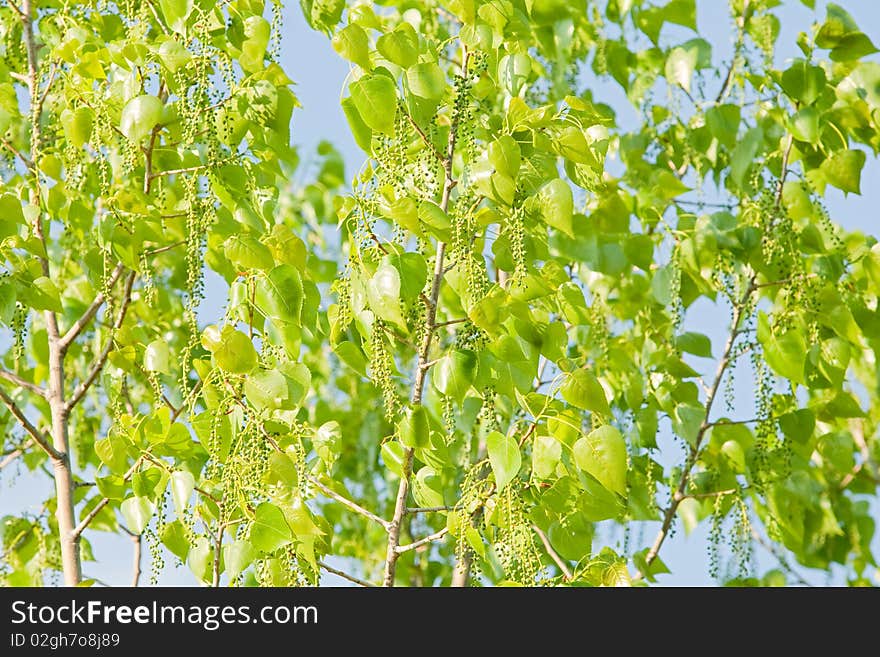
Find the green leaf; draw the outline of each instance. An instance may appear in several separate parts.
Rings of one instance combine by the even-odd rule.
[[[745,135],[734,150],[731,156],[730,177],[738,187],[743,188],[746,176],[753,165],[763,139],[763,132],[758,126],[747,131]]]
[[[406,75],[407,83],[411,92],[418,97],[429,100],[441,100],[446,90],[446,76],[436,62],[427,62],[414,65],[406,70]]]
[[[251,371],[257,366],[258,360],[257,353],[250,339],[247,335],[227,325],[220,334],[218,342],[212,349],[215,361],[219,367],[228,372],[236,374],[245,374]]]
[[[778,418],[779,425],[786,437],[802,444],[806,443],[811,437],[814,431],[816,425],[815,414],[809,409],[800,409],[783,415]]]
[[[363,119],[356,106],[353,98],[347,97],[341,101],[341,106],[348,122],[353,137],[357,145],[366,152],[371,152],[372,131]]]
[[[764,313],[759,313],[757,336],[763,347],[764,357],[769,367],[777,374],[790,380],[795,383],[805,384],[804,369],[807,348],[804,337],[798,329],[792,329],[779,336],[774,335],[771,331],[767,317]]]
[[[416,63],[418,55],[418,37],[413,27],[408,22],[401,22],[394,30],[381,36],[377,41],[377,49],[385,58],[401,67],[406,68]]]
[[[287,498],[297,485],[299,477],[295,460],[290,454],[273,451],[269,457],[266,469],[263,475],[263,482],[271,489],[274,499],[278,500]]]
[[[741,120],[741,108],[737,105],[725,104],[712,107],[706,111],[706,122],[713,137],[717,138],[720,143],[728,148],[734,148],[737,142],[737,137]]]
[[[239,270],[243,271],[252,269],[267,270],[272,268],[275,264],[270,249],[258,240],[246,234],[236,234],[229,237],[224,243],[224,254]]]
[[[539,478],[546,479],[552,476],[561,457],[562,449],[562,444],[551,436],[536,436],[533,443],[532,452],[532,466],[534,474]]]
[[[157,467],[150,467],[132,474],[132,490],[137,497],[155,501],[159,495],[163,493],[167,484],[168,478],[165,471]]]
[[[167,38],[158,49],[157,53],[161,61],[172,73],[176,73],[179,69],[184,67],[191,62],[192,56],[185,46],[177,40],[173,38]],[[79,133],[77,140],[79,147],[88,140],[92,128],[91,123],[82,125],[82,129],[89,128]],[[77,112],[78,114],[80,109],[89,109],[87,108],[79,108]],[[86,117],[91,120],[91,116]]]
[[[699,523],[700,504],[698,500],[690,497],[684,499],[680,502],[676,511],[682,521],[686,536],[690,534],[696,528]]]
[[[698,51],[694,48],[675,47],[670,52],[667,58],[665,66],[665,76],[670,83],[677,84],[682,87],[685,91],[690,92],[693,74],[697,64]]]
[[[820,137],[819,124],[819,113],[812,107],[804,107],[791,118],[789,124],[789,128],[794,138],[800,141],[814,144],[818,143]]]
[[[373,130],[390,136],[394,134],[397,99],[397,92],[394,82],[389,77],[379,74],[365,76],[350,85],[351,97],[358,112],[364,123]]]
[[[686,332],[676,337],[675,342],[677,348],[685,352],[704,358],[712,358],[711,347],[711,342],[709,338],[702,334],[691,332]]]
[[[604,487],[623,496],[626,496],[626,474],[627,462],[626,443],[618,430],[610,425],[603,425],[578,440],[573,446],[573,454],[576,465],[599,481]]]
[[[352,23],[336,33],[332,40],[332,46],[341,56],[366,70],[370,69],[369,56],[369,40],[366,32],[360,25]]]
[[[186,561],[190,548],[190,544],[187,535],[187,531],[179,520],[164,524],[159,536],[162,542],[168,549],[173,554],[183,561]]]
[[[412,488],[413,498],[419,506],[428,507],[442,506],[444,503],[440,478],[432,467],[425,466],[419,469],[412,481]]]
[[[195,486],[195,480],[193,476],[190,472],[183,470],[176,470],[170,475],[172,500],[176,511],[179,516],[183,514],[187,507]]]
[[[705,417],[705,409],[701,406],[691,403],[682,403],[677,405],[671,418],[673,430],[691,446],[695,446]]]
[[[496,490],[500,491],[517,476],[521,466],[521,456],[518,444],[515,438],[506,436],[497,431],[493,431],[486,437],[486,445],[491,467],[495,476]]]
[[[293,538],[293,534],[281,509],[271,503],[265,502],[256,507],[254,520],[250,532],[250,540],[255,549],[264,553],[272,553],[277,549],[291,542]]]
[[[206,536],[199,536],[191,547],[187,556],[187,565],[196,577],[204,583],[208,583],[212,581],[213,571],[213,551],[211,543]]]
[[[866,162],[866,155],[864,151],[851,149],[837,152],[823,162],[820,168],[827,182],[847,193],[861,194],[860,183],[862,170]]]
[[[171,374],[170,363],[170,350],[167,341],[160,339],[152,342],[146,347],[144,357],[144,367],[146,371],[167,374]]]
[[[537,199],[542,219],[550,226],[559,230],[570,237],[574,237],[573,222],[573,194],[568,184],[560,178],[555,178],[544,185],[537,193]]]
[[[269,41],[271,37],[271,26],[267,20],[261,16],[253,15],[244,20],[244,34],[245,38],[242,44],[242,51],[238,61],[243,69],[249,73],[254,73],[262,70]]]
[[[393,440],[382,443],[380,451],[381,451],[382,459],[386,467],[394,474],[399,477],[402,477],[403,468],[404,452],[405,448],[400,442]]]
[[[288,264],[281,264],[274,268],[265,276],[257,279],[254,301],[256,305],[267,317],[284,322],[300,325],[305,293],[301,274],[296,268]]]
[[[550,543],[560,556],[571,561],[580,561],[590,555],[594,531],[591,523],[580,512],[574,512],[561,521],[552,523],[547,532]]]
[[[827,80],[826,74],[822,68],[810,64],[806,61],[798,59],[781,76],[780,85],[788,96],[804,105],[811,105],[816,101],[825,88]]]
[[[120,474],[126,471],[128,466],[128,459],[126,445],[123,439],[114,433],[110,433],[106,438],[96,440],[94,446],[95,452],[99,459],[114,473]]]
[[[302,8],[304,16],[311,27],[314,29],[325,32],[332,31],[332,29],[339,21],[346,6],[344,0],[300,0],[300,4]]]
[[[671,266],[664,266],[659,268],[655,271],[651,281],[651,288],[652,294],[658,303],[665,306],[669,305],[673,301],[672,292],[672,284],[674,272]]]
[[[186,27],[186,20],[192,11],[194,3],[193,0],[160,0],[159,4],[168,27],[179,34],[184,34]]]
[[[403,315],[403,310],[401,306],[401,276],[397,269],[387,261],[383,261],[367,283],[367,295],[370,308],[378,318],[396,325],[402,329],[407,331],[407,325]]]
[[[501,84],[511,96],[518,96],[527,82],[532,70],[532,61],[528,54],[524,53],[515,53],[510,55],[506,55],[501,58],[498,68],[498,77]]]
[[[150,95],[141,95],[131,99],[125,106],[122,111],[120,123],[120,131],[131,141],[138,142],[150,134],[159,122],[161,118],[163,109],[163,103],[158,97]]]
[[[313,445],[318,456],[330,469],[341,451],[342,441],[342,433],[340,424],[335,419],[322,424],[315,432],[313,439]]]
[[[244,386],[244,392],[249,402],[258,410],[291,408],[287,378],[280,372],[276,370],[260,370],[248,376]]]
[[[461,403],[465,395],[472,385],[476,375],[478,360],[476,353],[470,350],[463,350],[459,349],[453,351],[442,358],[433,368],[432,379],[434,386],[442,395],[449,397]]]
[[[38,310],[46,310],[58,313],[64,312],[63,310],[58,289],[52,280],[44,276],[40,276],[34,280],[30,287],[24,289],[24,295],[33,309]]]
[[[0,241],[10,236],[18,233],[19,226],[24,225],[25,220],[20,201],[10,193],[0,195]]]
[[[254,561],[256,554],[250,543],[245,540],[239,539],[223,545],[223,560],[225,567],[225,571],[230,580],[234,580]]]
[[[489,144],[488,153],[489,160],[495,170],[511,178],[515,178],[520,168],[521,162],[521,151],[518,143],[510,135],[503,135]]]
[[[397,426],[397,434],[402,444],[410,448],[429,446],[430,428],[429,417],[426,409],[421,404],[413,408],[409,408],[399,422]]]
[[[155,512],[155,505],[148,499],[144,497],[130,497],[121,503],[120,510],[125,520],[127,528],[136,535],[141,535]]]
[[[425,283],[428,275],[428,268],[424,257],[419,253],[408,252],[400,255],[389,255],[385,257],[384,261],[393,266],[398,271],[400,278],[400,298],[406,303],[410,303],[416,300],[425,287]]]
[[[595,375],[587,370],[583,369],[578,369],[567,374],[560,388],[561,395],[566,401],[579,409],[598,413],[609,418],[611,413],[605,392]]]

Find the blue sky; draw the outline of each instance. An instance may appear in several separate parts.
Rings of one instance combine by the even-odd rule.
[[[349,173],[359,168],[364,156],[352,140],[339,102],[349,67],[332,49],[326,36],[311,31],[303,20],[297,3],[289,1],[285,10],[282,46],[282,65],[296,82],[295,91],[303,107],[294,113],[292,135],[305,161],[321,139],[332,142],[344,156]],[[687,538],[681,531],[664,545],[662,557],[674,575],[663,577],[662,583],[677,585],[708,585],[714,583],[708,575],[707,530],[704,526]],[[829,209],[833,219],[847,229],[876,233],[874,208],[880,205],[880,163],[871,158],[863,174],[863,195],[844,198],[841,193],[830,190]],[[130,540],[93,531],[88,535],[99,563],[84,564],[85,575],[96,577],[110,584],[126,584],[130,575]],[[19,513],[25,508],[35,514],[51,489],[51,482],[43,476],[35,477],[23,473],[15,479],[4,471],[0,484],[0,514]],[[713,44],[716,57],[728,57],[732,40],[726,1],[721,0],[699,0],[698,24],[701,35]],[[818,0],[816,15],[797,0],[785,0],[782,7],[777,9],[783,28],[777,62],[780,67],[787,57],[795,56],[794,42],[798,32],[808,29],[813,16],[824,16],[824,0]],[[708,334],[717,346],[723,338],[728,312],[708,302],[699,302],[687,313],[688,328]],[[852,13],[861,27],[876,43],[880,44],[880,3],[875,0],[840,0],[840,4]],[[209,280],[206,300],[199,314],[206,320],[215,320],[222,315],[226,287],[215,277]],[[185,566],[174,567],[174,557],[169,557],[160,584],[191,584],[195,581]],[[607,83],[590,81],[601,99],[620,109],[626,102],[619,90]],[[748,372],[736,378],[737,405],[744,409],[752,407],[751,386]],[[643,533],[635,532],[629,537],[632,545],[644,546],[652,541],[656,528],[646,527]],[[671,460],[680,458],[668,435],[664,443]],[[809,581],[819,584],[827,581],[824,574],[807,574]],[[758,558],[761,566],[770,566],[774,561],[763,554]],[[330,576],[324,580],[329,584],[341,584],[343,580]],[[619,535],[605,537],[609,541],[620,539]],[[150,572],[144,557],[144,572]],[[713,366],[702,361],[703,369]]]

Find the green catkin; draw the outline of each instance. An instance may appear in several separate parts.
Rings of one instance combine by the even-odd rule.
[[[375,319],[370,338],[370,364],[372,380],[382,393],[386,418],[391,422],[396,417],[400,409],[401,402],[391,375],[392,369],[392,361],[385,338],[385,326],[383,320]]]
[[[722,512],[723,496],[719,495],[714,498],[713,510],[708,540],[709,562],[709,576],[717,580],[720,575],[720,546],[723,539],[723,525],[724,515]]]
[[[443,395],[442,402],[443,411],[442,418],[445,431],[445,441],[447,445],[451,444],[454,440],[456,427],[455,418],[455,408],[453,399]]]
[[[14,361],[17,363],[24,359],[25,349],[25,341],[27,330],[28,309],[20,302],[16,301],[11,324],[11,328],[13,333],[13,347],[12,351]]]
[[[154,586],[158,585],[159,577],[164,569],[165,565],[162,547],[160,539],[156,532],[152,528],[147,527],[142,534],[142,539],[146,540],[150,557],[150,585]]]
[[[508,579],[526,585],[546,583],[546,571],[543,565],[540,552],[535,542],[535,535],[525,511],[525,505],[512,483],[496,495],[498,506],[496,513],[502,518],[494,546],[500,564]]]
[[[511,277],[510,285],[517,285],[523,281],[527,273],[526,252],[525,245],[524,212],[523,208],[519,207],[513,209],[508,216],[506,225],[512,258],[514,263],[514,270]]]

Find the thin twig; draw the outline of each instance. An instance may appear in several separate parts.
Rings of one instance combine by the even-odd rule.
[[[114,333],[121,327],[131,300],[131,293],[136,276],[136,272],[132,271],[127,278],[122,302],[116,319],[111,330],[111,334],[107,339],[101,352],[92,364],[86,376],[75,389],[65,406],[67,413],[76,406],[97,378],[104,366],[114,343]]]
[[[441,328],[469,321],[469,318],[465,317],[466,318],[460,318],[437,323],[433,326],[435,330]]]
[[[76,320],[64,335],[59,340],[59,347],[63,354],[96,314],[108,297],[102,290],[95,298],[80,318]],[[114,269],[108,282],[106,287],[107,291],[111,290],[121,276],[124,269],[124,265],[120,261]]]
[[[24,154],[16,148],[8,141],[4,138],[0,138],[0,143],[6,148],[19,158],[28,170],[34,170],[35,166],[33,162]]]
[[[744,36],[746,16],[750,8],[751,0],[745,0],[743,5],[742,14],[737,20],[738,32],[732,59],[721,88],[715,99],[716,104],[721,103],[727,95],[732,85],[736,70],[737,63],[744,44]]]
[[[81,535],[91,522],[112,499],[104,496],[96,505],[81,521],[74,529],[72,533],[72,538],[75,539]],[[142,454],[125,474],[122,481],[128,482],[140,466],[144,458]]]
[[[454,507],[446,506],[437,506],[433,507],[407,507],[406,512],[408,514],[435,513],[433,512],[446,512],[451,511]]]
[[[0,461],[0,471],[12,463],[19,457],[24,454],[26,449],[28,448],[32,441],[30,438],[25,444],[4,455],[3,461]]]
[[[444,527],[444,528],[423,538],[408,544],[395,546],[396,552],[399,554],[412,550],[417,549],[432,542],[442,539],[449,531],[449,527]]]
[[[382,526],[386,531],[390,528],[388,521],[376,515],[363,507],[341,495],[325,485],[312,475],[308,475],[309,482],[316,486],[323,494],[341,504],[347,508]]]
[[[376,587],[377,585],[335,568],[322,561],[317,561],[318,566],[329,572],[354,583],[364,587],[371,588]]]
[[[63,460],[64,456],[54,448],[50,440],[38,429],[29,421],[21,409],[17,406],[12,398],[4,391],[0,388],[0,398],[25,431],[30,434],[33,439],[50,457],[56,460]]]
[[[47,397],[47,391],[43,388],[25,379],[14,373],[0,369],[0,379],[4,379],[18,386],[45,398]]]
[[[538,526],[533,524],[532,527],[544,546],[544,547],[548,554],[554,562],[560,569],[563,574],[565,580],[569,582],[573,580],[573,574],[568,565],[562,559],[551,545],[547,536]]]
[[[784,571],[792,576],[796,582],[806,587],[814,586],[789,565],[784,555],[780,554],[774,545],[761,536],[754,527],[750,527],[750,532],[755,541],[769,552],[777,561]]]
[[[149,257],[157,255],[171,250],[185,244],[187,240],[179,240],[168,245],[151,249],[145,250],[144,255]]]
[[[404,107],[403,109],[404,114],[416,132],[438,161],[442,163],[444,162],[444,157],[415,120],[413,116]]]

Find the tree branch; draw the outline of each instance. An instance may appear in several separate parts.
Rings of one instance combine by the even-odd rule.
[[[568,565],[562,559],[551,545],[547,536],[538,526],[533,524],[532,527],[539,538],[548,554],[563,574],[565,581],[570,582],[573,578],[573,574]]]
[[[43,388],[31,382],[24,379],[17,374],[0,369],[0,379],[4,379],[16,385],[42,397],[47,399],[47,391]]]
[[[36,428],[27,418],[20,408],[16,405],[14,401],[4,390],[0,389],[0,398],[22,427],[45,452],[54,460],[63,460],[65,457],[54,448],[49,438]]]
[[[81,521],[74,529],[72,533],[74,539],[78,538],[82,533],[106,505],[111,501],[109,497],[103,497],[96,505]],[[123,482],[128,482],[140,466],[144,457],[140,456],[125,474],[123,478]]]
[[[699,448],[708,429],[712,426],[709,417],[722,380],[732,360],[733,347],[740,332],[739,325],[744,315],[752,294],[759,289],[756,284],[757,272],[752,272],[742,297],[735,307],[731,330],[726,343],[722,357],[719,362],[714,381],[707,396],[704,417],[681,473],[680,479],[669,506],[664,513],[662,526],[646,556],[646,566],[650,566],[657,557],[664,541],[668,535],[677,510],[682,500],[686,499],[686,490],[690,480],[690,476],[699,454]],[[782,158],[780,178],[775,196],[775,208],[777,212],[781,206],[783,189],[788,173],[788,167],[793,145],[793,136],[789,134]],[[640,571],[634,579],[640,579],[645,575]]]
[[[737,63],[744,44],[744,39],[745,23],[750,6],[751,0],[745,0],[743,7],[741,16],[737,20],[738,33],[736,42],[734,48],[734,53],[724,81],[720,90],[715,99],[716,104],[721,103],[726,97],[733,83],[736,70]]]
[[[414,118],[406,108],[401,106],[401,109],[415,131],[421,139],[440,163],[445,162],[444,157],[415,120]]]
[[[309,475],[308,480],[320,490],[323,494],[341,504],[350,510],[363,516],[368,519],[381,525],[387,532],[389,529],[389,522],[371,512],[363,507],[339,494],[319,481],[316,477]]]
[[[444,527],[444,528],[436,532],[414,542],[404,545],[398,545],[395,549],[398,554],[400,554],[420,547],[443,538],[449,531],[448,527]]]
[[[340,570],[337,569],[322,561],[317,561],[318,566],[325,570],[342,578],[364,587],[372,588],[377,586],[369,581],[364,580]]]
[[[696,463],[700,447],[707,431],[712,425],[709,419],[719,388],[731,362],[732,351],[736,341],[738,328],[747,307],[751,296],[756,289],[754,285],[757,274],[753,273],[750,277],[743,295],[735,307],[731,329],[711,387],[706,399],[704,415],[693,445],[690,450],[671,501],[664,514],[661,527],[645,558],[646,566],[650,566],[657,557],[671,527],[678,507],[685,498],[692,470]],[[645,575],[640,571],[633,579],[640,579]]]
[[[24,445],[11,451],[4,455],[4,457],[0,463],[0,470],[2,470],[9,465],[14,462],[17,458],[21,456],[30,444],[31,440],[29,439]]]
[[[104,292],[100,292],[82,315],[59,340],[59,347],[63,354],[96,314],[107,298]],[[111,290],[120,277],[124,269],[123,263],[118,263],[111,275],[107,285],[107,289]]]
[[[411,406],[421,405],[427,370],[424,365],[428,360],[435,330],[436,316],[444,270],[445,242],[439,241],[437,245],[430,295],[427,301],[424,336],[419,351],[411,397]],[[402,472],[396,497],[394,513],[388,528],[389,537],[387,545],[383,586],[390,587],[394,585],[402,521],[406,513],[407,503],[414,452],[413,448],[406,448],[403,455]],[[444,212],[448,211],[451,194],[456,182],[452,175],[453,164],[458,128],[457,115],[450,128],[445,157],[442,161],[446,176],[440,207]],[[467,71],[469,55],[467,48],[463,48],[462,75],[466,75]]]
[[[132,271],[127,277],[121,305],[116,319],[111,329],[111,334],[108,338],[101,352],[92,364],[87,375],[74,390],[65,407],[67,412],[73,409],[82,398],[97,378],[104,366],[114,343],[114,333],[121,327],[131,300],[131,293],[136,276],[136,272]]]
[[[131,538],[133,545],[132,578],[130,586],[133,587],[138,587],[141,574],[142,538],[141,534],[131,534],[130,538]]]

